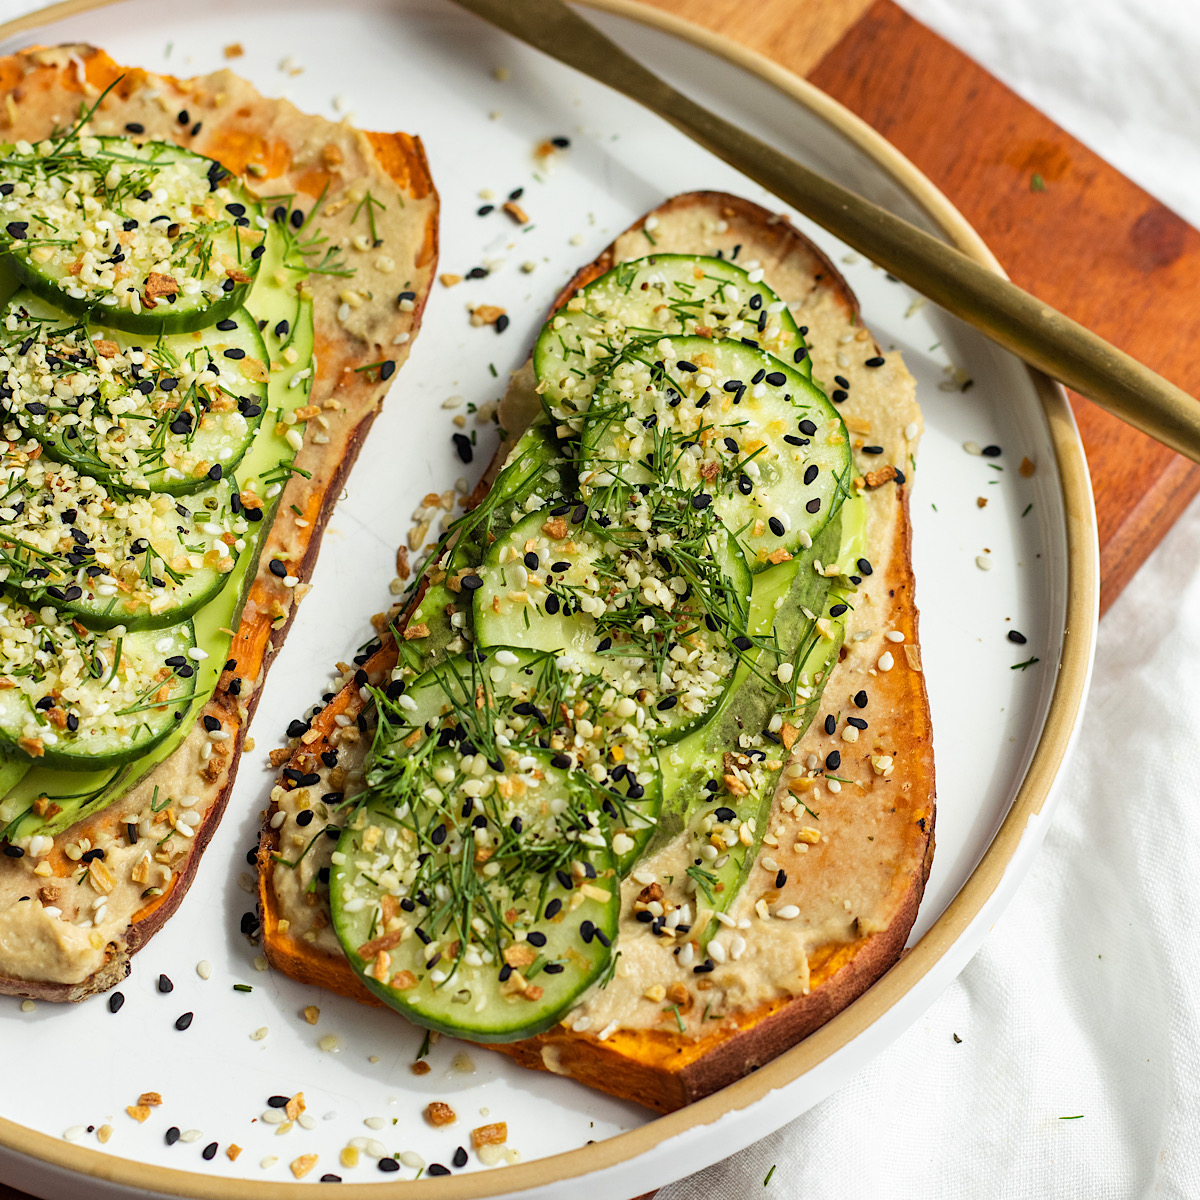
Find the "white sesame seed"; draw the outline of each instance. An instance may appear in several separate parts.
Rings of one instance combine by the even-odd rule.
[[[879,670],[884,671],[890,671],[894,665],[894,658],[890,651],[885,651],[878,660],[877,665]]]
[[[991,558],[986,555],[980,555],[975,558],[975,563],[978,568],[983,571],[988,571],[992,569],[994,564]]]
[[[905,635],[902,631],[896,630],[892,630],[885,633],[886,639],[894,643],[901,643],[905,641]]]
[[[786,905],[776,910],[774,914],[776,918],[786,920],[791,920],[800,916],[800,909],[795,905]]]
[[[201,960],[196,965],[196,971],[198,976],[203,980],[207,980],[211,977],[212,971],[211,963],[207,960]]]
[[[963,443],[963,449],[969,454],[977,456],[981,454],[982,448],[979,443],[972,440],[969,440]]]
[[[919,433],[919,425],[915,422],[911,422],[905,426],[904,433],[906,440],[911,441],[916,439]]]

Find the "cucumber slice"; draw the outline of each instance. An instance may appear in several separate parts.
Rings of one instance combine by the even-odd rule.
[[[152,339],[91,327],[24,290],[15,295],[3,315],[0,333],[0,413],[10,414],[21,428],[44,444],[47,453],[98,479],[112,480],[129,489],[188,493],[208,486],[213,478],[231,472],[252,442],[265,409],[269,359],[256,322],[243,307],[204,330]]]
[[[472,742],[471,712],[480,696],[484,703],[479,711],[488,713],[489,735],[516,743],[536,741],[551,747],[554,766],[580,771],[608,819],[619,875],[628,872],[653,833],[663,797],[657,758],[644,727],[637,725],[635,703],[623,699],[601,677],[560,664],[555,654],[503,647],[448,659],[423,673],[405,691],[403,683],[394,683],[379,700],[391,746],[402,745],[416,733],[415,747],[436,734],[441,742]]]
[[[223,479],[195,496],[126,495],[51,459],[14,454],[4,460],[6,486],[0,500],[0,586],[31,604],[56,606],[93,628],[151,629],[177,624],[219,594],[231,575],[250,529],[232,480]]]
[[[421,1026],[486,1044],[530,1037],[554,1025],[609,964],[619,919],[619,888],[612,854],[594,798],[575,772],[554,767],[549,751],[522,746],[499,750],[496,766],[428,739],[422,753],[377,758],[368,776],[372,800],[350,819],[334,855],[330,886],[334,927],[355,971],[373,993]]]
[[[475,577],[474,628],[478,646],[502,645],[557,652],[604,681],[640,710],[645,731],[659,740],[676,738],[703,721],[727,689],[742,650],[750,576],[736,540],[707,512],[668,492],[644,497],[635,493],[629,507],[615,515],[588,516],[586,504],[560,506],[530,514],[494,543]]]
[[[716,338],[747,338],[809,377],[812,363],[795,322],[783,301],[761,280],[761,270],[750,274],[728,260],[699,255],[657,254],[638,260],[621,263],[583,288],[547,321],[534,348],[534,365],[548,412],[557,420],[566,420],[588,409],[595,386],[622,359],[653,361],[660,356],[654,347],[664,335],[694,334],[700,327]]]
[[[0,173],[5,188],[0,246],[10,267],[27,287],[67,312],[90,316],[97,324],[150,335],[198,330],[227,316],[243,304],[264,250],[260,207],[219,163],[171,144],[85,136],[72,136],[31,145],[20,141],[5,155]]]
[[[33,609],[8,596],[0,596],[0,739],[10,752],[33,759],[42,767],[89,771],[120,764],[147,753],[173,730],[187,711],[197,670],[189,654],[196,646],[191,621],[160,631],[127,633],[122,628],[90,633],[52,608]]]
[[[624,361],[598,386],[583,437],[580,477],[585,487],[606,487],[617,479],[627,484],[672,486],[700,496],[711,496],[714,511],[745,547],[751,570],[757,572],[809,547],[849,493],[852,470],[851,447],[841,416],[814,384],[766,353],[737,342],[682,337],[659,340],[657,364]]]

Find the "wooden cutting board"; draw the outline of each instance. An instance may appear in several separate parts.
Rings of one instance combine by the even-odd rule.
[[[722,34],[806,77],[879,130],[942,190],[980,233],[1013,279],[1192,393],[1200,395],[1200,357],[1192,349],[1200,340],[1200,234],[890,0],[752,0],[647,0],[651,5]],[[1102,574],[1102,609],[1109,605],[1200,487],[1200,469],[1079,398],[1071,396],[1092,471],[1098,517]],[[0,1200],[30,1199],[0,1183]]]

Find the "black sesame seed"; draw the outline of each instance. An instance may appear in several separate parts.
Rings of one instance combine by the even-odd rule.
[[[559,149],[567,149],[570,145],[570,140],[568,137],[559,135],[550,139],[552,145]]]
[[[854,704],[860,709],[867,707],[868,701],[866,690],[861,690],[854,695],[853,700]]]
[[[1007,634],[1007,639],[1011,642],[1018,645],[1023,645],[1027,643],[1027,637],[1016,630],[1010,630]]]
[[[836,731],[836,718],[832,713],[826,716],[824,723],[824,728],[827,735],[833,735]]]
[[[785,530],[783,524],[777,517],[771,517],[768,521],[768,525],[772,533],[778,537],[783,537]]]
[[[848,397],[848,393],[842,389],[835,389],[831,394],[832,401],[839,404],[844,402]]]
[[[535,551],[527,551],[524,556],[523,562],[528,570],[535,571],[539,569],[540,563],[539,557]]]
[[[207,473],[207,477],[214,482],[220,481],[223,475],[223,468],[218,464],[210,468]]]
[[[551,765],[557,769],[562,770],[568,769],[571,765],[571,761],[570,757],[564,754],[555,754],[551,759]],[[570,886],[568,884],[563,886]]]
[[[733,646],[740,651],[744,652],[749,650],[752,645],[751,638],[740,635],[732,639]]]
[[[331,1173],[326,1173],[321,1176],[319,1182],[326,1183],[338,1183],[342,1182],[342,1177]]]
[[[863,446],[861,451],[865,454],[874,455],[881,455],[884,451],[883,446],[874,445],[870,446]]]
[[[399,1162],[393,1158],[386,1157],[378,1160],[378,1168],[381,1172],[388,1173],[398,1172],[400,1168]],[[434,1173],[431,1166],[429,1170],[430,1175]],[[443,1168],[441,1173],[445,1173],[445,1168]]]
[[[556,615],[560,611],[561,603],[557,595],[549,594],[544,604],[544,610],[551,615]]]
[[[750,478],[744,474],[740,474],[738,480],[738,488],[742,495],[749,495],[753,489],[753,484]]]
[[[133,134],[144,134],[145,129],[143,124],[134,122],[128,122],[124,127],[126,132]]]
[[[584,919],[581,923],[579,929],[580,936],[584,942],[590,944],[596,932],[594,924],[589,920]]]
[[[304,223],[305,217],[301,210],[297,209],[292,211],[289,219],[293,227],[299,229]]]
[[[656,707],[659,711],[668,711],[674,708],[678,702],[678,697],[674,696],[667,696],[657,702]]]
[[[191,1025],[193,1020],[194,1014],[189,1011],[181,1015],[175,1022],[175,1028],[179,1031],[186,1031]]]
[[[704,493],[697,493],[691,497],[691,504],[694,509],[698,510],[702,510],[708,507],[712,501],[711,495]]]
[[[868,724],[864,719],[856,717],[847,717],[847,723],[862,732],[868,728]]]
[[[467,273],[467,279],[479,279],[487,277],[489,271],[483,267],[472,267]]]
[[[803,479],[805,485],[811,485],[813,481],[817,478],[819,471],[817,464],[811,464],[806,468]]]
[[[440,1163],[431,1163],[428,1168],[428,1174],[432,1176],[437,1176],[450,1175],[451,1173],[449,1169]]]
[[[454,433],[452,437],[456,452],[461,462],[468,464],[472,462],[473,458],[473,448],[469,436],[459,433]]]
[[[178,1127],[172,1126],[165,1132],[165,1141],[168,1146],[173,1145],[180,1140],[181,1132]]]
[[[17,240],[24,240],[27,236],[28,222],[11,222],[6,225],[6,232],[13,238]]]
[[[305,827],[312,823],[315,814],[310,810],[302,810],[297,814],[296,819],[297,826]]]
[[[510,317],[506,314],[502,313],[496,317],[494,324],[494,328],[497,335],[502,333],[510,326]]]
[[[814,514],[820,510],[821,506],[821,501],[820,497],[816,497],[806,503],[805,507],[807,512]]]
[[[272,574],[280,578],[286,577],[288,573],[287,569],[284,563],[277,559],[271,559],[269,565],[269,569]]]
[[[847,611],[848,607],[845,603],[838,603],[830,607],[830,616],[834,617],[838,617],[842,615]]]
[[[869,576],[874,572],[869,560],[863,558],[859,558],[856,565],[863,576]]]
[[[809,444],[809,440],[792,435],[784,435],[784,441],[788,444],[799,447]]]
[[[808,419],[802,419],[799,423],[798,427],[802,433],[810,437],[816,434],[817,428],[815,423]]]
[[[546,945],[547,939],[544,933],[535,930],[528,933],[527,940],[529,944],[539,948]]]
[[[491,214],[494,210],[495,206],[492,204],[484,204],[477,209],[477,215],[481,217]]]
[[[586,503],[578,503],[575,507],[571,515],[571,520],[572,524],[580,524],[586,519],[588,510]]]
[[[827,770],[831,771],[835,771],[841,767],[841,756],[839,751],[834,750],[826,757],[825,764]]]
[[[114,1014],[118,1012],[124,1004],[125,1000],[124,994],[118,991],[113,993],[109,996],[108,1005],[109,1011]]]
[[[177,118],[179,125],[186,125],[190,124],[190,116],[187,110],[183,110],[178,113]]]
[[[881,356],[876,355],[864,361],[864,366],[871,368],[877,368],[884,365],[885,359]]]
[[[157,989],[160,994],[168,994],[172,992],[174,987],[173,983],[169,977],[164,974],[160,974],[157,981]]]
[[[786,376],[781,372],[776,371],[766,374],[766,382],[772,386],[778,387],[783,385],[786,381]]]
[[[218,1148],[218,1142],[211,1142],[202,1150],[202,1157],[206,1160],[211,1161],[216,1155]]]
[[[6,843],[3,848],[3,851],[6,856],[13,858],[20,858],[24,856],[25,852],[21,847]]]

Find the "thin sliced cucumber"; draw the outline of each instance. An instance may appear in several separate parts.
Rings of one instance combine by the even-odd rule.
[[[421,1026],[484,1043],[506,1042],[535,1035],[556,1023],[609,964],[618,924],[620,900],[613,855],[591,792],[574,772],[552,766],[550,751],[521,746],[499,750],[498,766],[429,740],[424,753],[376,761],[368,777],[372,801],[351,818],[335,852],[330,887],[334,926],[355,972],[373,993]]]
[[[620,264],[581,289],[545,323],[534,351],[534,364],[548,412],[557,420],[567,420],[588,409],[595,384],[622,358],[651,362],[658,358],[657,341],[665,335],[694,334],[701,328],[714,338],[747,338],[809,377],[812,367],[802,336],[784,302],[761,279],[761,270],[750,274],[728,260],[699,255],[657,254]]]
[[[741,653],[736,641],[743,637],[751,578],[735,539],[707,512],[672,494],[635,495],[629,508],[587,516],[587,505],[567,505],[532,513],[495,542],[474,578],[474,619],[475,640],[479,646],[502,645],[557,652],[603,680],[644,715],[637,718],[656,739],[676,738],[704,720],[727,688]]]
[[[604,487],[619,479],[627,484],[671,486],[711,499],[715,512],[743,544],[753,572],[809,548],[848,494],[852,469],[851,448],[842,418],[821,391],[800,374],[761,351],[737,342],[680,336],[659,341],[660,365],[624,361],[598,386],[583,437],[580,479],[585,486]]]
[[[177,624],[219,594],[230,577],[250,530],[233,480],[222,479],[195,496],[128,495],[81,474],[68,465],[15,453],[4,458],[7,486],[0,501],[0,586],[32,604],[58,607],[92,628],[152,629]]]
[[[85,136],[72,136],[34,144],[19,142],[8,150],[0,169],[4,189],[0,246],[11,269],[29,288],[67,312],[90,315],[93,323],[149,335],[196,330],[215,323],[242,305],[263,254],[262,210],[219,163],[171,144]]]
[[[89,771],[120,764],[149,752],[182,721],[195,686],[196,667],[189,653],[195,648],[195,633],[190,621],[165,630],[128,633],[119,628],[95,633],[83,629],[52,608],[32,609],[10,597],[0,595],[0,739],[10,752],[28,757],[44,767]]]
[[[504,647],[453,657],[430,668],[405,689],[403,683],[392,683],[380,702],[390,749],[416,738],[409,752],[417,752],[427,738],[436,736],[442,744],[473,745],[478,734],[472,711],[488,713],[488,737],[515,743],[537,741],[552,748],[555,767],[579,770],[608,820],[619,873],[625,875],[653,833],[663,795],[657,760],[645,728],[637,724],[635,704],[625,701],[600,677],[560,663],[555,654]],[[482,709],[475,709],[477,697],[482,697]],[[484,754],[496,754],[489,742]]]
[[[254,578],[258,555],[253,536],[256,529],[269,527],[280,498],[269,495],[276,482],[287,478],[294,450],[286,440],[261,427],[242,464],[246,486],[266,495],[259,510],[246,510],[250,526],[247,551],[241,554],[225,588],[194,615],[198,643],[209,656],[196,664],[194,692],[184,717],[170,734],[151,751],[118,768],[66,772],[32,769],[4,799],[25,813],[5,829],[5,836],[15,843],[39,835],[53,837],[122,798],[179,747],[212,694],[224,666],[228,662],[245,597]],[[277,222],[270,227],[262,270],[247,305],[254,317],[265,323],[264,335],[273,356],[280,355],[280,369],[272,372],[268,386],[271,410],[284,413],[307,403],[312,377],[313,322],[312,303],[301,286],[307,272],[298,256],[290,256],[291,238]],[[51,801],[46,813],[39,815],[31,805],[44,795]],[[283,351],[296,350],[296,362],[289,362]]]
[[[0,410],[42,443],[48,453],[101,480],[111,480],[126,488],[179,494],[197,491],[235,468],[253,439],[265,408],[269,362],[263,339],[253,318],[243,307],[204,330],[151,339],[92,327],[23,289],[13,298],[0,321]]]

